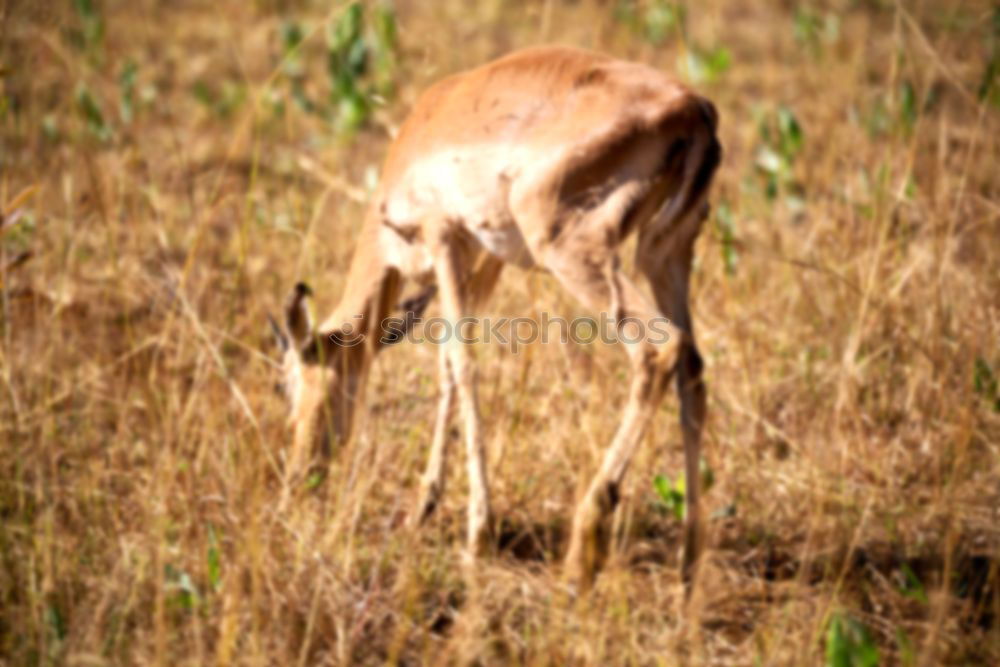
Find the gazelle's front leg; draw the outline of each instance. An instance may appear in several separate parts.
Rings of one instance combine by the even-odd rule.
[[[424,522],[435,510],[444,492],[446,481],[446,464],[450,439],[449,428],[455,402],[456,386],[451,370],[447,348],[442,347],[439,357],[439,382],[441,390],[431,449],[426,469],[422,478],[420,493],[415,509],[410,518],[411,526],[416,526]]]
[[[476,391],[476,379],[471,347],[460,342],[461,336],[458,326],[465,313],[465,302],[460,274],[463,268],[459,245],[443,237],[435,251],[435,270],[444,314],[451,324],[451,337],[446,343],[447,356],[458,397],[466,445],[469,486],[469,499],[467,532],[468,554],[473,558],[485,552],[490,540],[490,523],[491,517],[489,493]]]

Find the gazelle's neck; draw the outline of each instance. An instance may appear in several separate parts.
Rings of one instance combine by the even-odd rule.
[[[399,295],[401,284],[399,273],[385,262],[377,243],[377,227],[370,218],[364,225],[348,271],[348,277],[339,303],[331,315],[321,325],[320,332],[332,332],[343,331],[351,336],[364,335],[366,341],[374,335],[376,343],[381,334],[380,323],[388,316]]]

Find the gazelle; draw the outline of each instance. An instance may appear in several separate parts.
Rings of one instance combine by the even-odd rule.
[[[715,106],[676,80],[649,67],[571,48],[543,47],[519,51],[478,68],[441,80],[421,96],[389,149],[379,186],[366,215],[340,303],[329,317],[314,329],[304,303],[309,288],[299,283],[286,303],[285,326],[275,328],[284,352],[285,387],[290,400],[294,466],[316,446],[328,449],[333,439],[346,439],[372,358],[387,344],[379,325],[393,312],[405,279],[415,280],[427,290],[405,309],[418,313],[437,289],[444,315],[454,324],[492,292],[504,263],[546,269],[584,306],[609,313],[621,328],[630,317],[646,322],[664,316],[670,319],[669,340],[624,342],[631,364],[631,385],[620,426],[575,512],[566,564],[568,575],[586,586],[606,555],[609,520],[626,470],[672,377],[676,376],[685,453],[686,507],[683,570],[689,576],[699,545],[699,441],[706,408],[701,359],[694,340],[688,297],[693,245],[708,211],[707,192],[721,155]],[[444,489],[449,423],[457,400],[463,427],[470,489],[467,520],[468,555],[477,556],[490,544],[491,506],[470,346],[454,342],[442,346],[439,368],[441,392],[430,455],[412,520],[418,524],[433,511]],[[638,234],[636,264],[652,286],[654,306],[619,267],[617,248],[632,231]]]

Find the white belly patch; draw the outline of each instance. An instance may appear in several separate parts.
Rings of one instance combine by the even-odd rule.
[[[427,156],[413,166],[387,199],[385,214],[398,227],[420,226],[422,220],[431,215],[441,215],[460,224],[490,253],[506,262],[527,268],[535,264],[522,234],[507,209],[507,187],[509,175],[505,176],[505,166],[509,160],[506,148],[498,150],[495,146],[467,147],[463,151],[450,150]]]
[[[508,263],[527,268],[533,266],[534,262],[519,228],[512,222],[499,227],[469,225],[469,230],[473,235],[486,250],[497,257]]]

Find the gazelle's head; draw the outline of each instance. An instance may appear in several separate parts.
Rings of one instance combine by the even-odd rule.
[[[350,437],[355,405],[362,383],[365,346],[352,331],[315,331],[305,302],[312,292],[306,284],[298,283],[287,298],[284,311],[284,327],[268,316],[271,328],[282,355],[282,378],[280,389],[290,405],[289,423],[294,433],[293,456],[310,456],[315,450],[329,455],[335,446]]]

